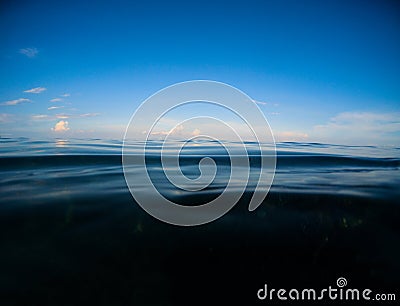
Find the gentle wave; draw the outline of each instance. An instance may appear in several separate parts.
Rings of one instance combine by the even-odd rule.
[[[117,197],[128,192],[122,169],[121,141],[85,140],[57,140],[35,141],[28,139],[1,139],[2,144],[0,158],[1,176],[0,181],[3,191],[0,195],[2,202],[25,203],[39,198],[42,202],[51,202],[56,198],[60,200],[67,195],[71,201],[97,194],[112,193]],[[392,153],[392,157],[369,157],[352,155],[354,147],[348,147],[324,144],[280,143],[277,150],[277,165],[275,177],[271,189],[271,193],[290,194],[328,194],[334,197],[341,195],[355,196],[365,198],[395,201],[399,194],[400,177],[399,173],[400,159]],[[229,180],[230,170],[230,158],[224,148],[216,142],[210,141],[204,142],[198,141],[188,144],[181,153],[180,158],[181,169],[186,176],[194,179],[200,174],[198,165],[201,159],[206,156],[213,158],[217,166],[217,174],[212,184],[200,192],[194,193],[183,191],[173,186],[165,176],[160,157],[161,143],[153,140],[148,146],[146,153],[146,164],[149,175],[159,190],[165,195],[174,200],[180,197],[197,197],[222,193]],[[250,171],[247,192],[252,192],[257,184],[260,167],[260,156],[255,143],[246,143],[249,157],[243,155],[243,160],[249,159]],[[132,142],[125,144],[129,147],[128,154],[141,155],[139,143]],[[172,158],[173,144],[169,144],[165,149],[165,160]],[[232,182],[233,188],[241,186],[242,181]],[[388,152],[384,147],[380,155],[386,156]],[[235,151],[236,143],[227,143]],[[243,177],[246,177],[246,168],[243,168]],[[375,153],[379,150],[374,146]],[[183,143],[177,142],[177,146]]]
[[[400,165],[400,159],[396,158],[373,158],[346,156],[326,155],[321,155],[313,154],[305,155],[301,153],[287,155],[285,152],[277,152],[277,162],[278,168],[282,167],[301,168],[299,167],[320,168],[361,168],[365,169],[386,168],[399,169]],[[66,164],[64,165],[73,166],[118,164],[122,164],[122,155],[117,155],[111,154],[107,155],[87,154],[74,154],[72,155],[50,155],[28,156],[12,156],[0,157],[0,165],[2,170],[30,167],[42,167]],[[230,157],[227,155],[214,155],[210,154],[204,155],[197,154],[195,155],[180,155],[180,162],[192,164],[192,163],[199,160],[205,156],[210,156],[217,162],[224,164],[230,164]],[[146,154],[146,161],[150,163],[157,163],[160,159],[160,154]],[[260,155],[249,155],[250,159],[251,165],[259,161]],[[175,158],[166,154],[163,158]],[[246,155],[242,158],[248,158]]]
[[[33,140],[26,138],[0,138],[0,157],[19,156],[62,155],[118,155],[122,153],[122,145],[125,145],[128,152],[137,153],[143,142],[131,141],[112,140],[90,139],[69,139]],[[276,144],[277,151],[283,154],[322,154],[373,158],[400,158],[400,147],[358,146],[329,144],[311,143],[283,142]],[[234,149],[238,144],[232,142],[202,141],[198,140],[186,142],[181,141],[169,142],[164,148],[166,152],[185,143],[185,151],[191,154],[201,154],[206,153],[216,155],[227,153],[222,148],[221,144],[227,145]],[[149,153],[158,151],[162,148],[163,143],[159,141],[147,141],[147,149]],[[245,142],[246,147],[250,154],[256,154],[259,144],[252,142]]]

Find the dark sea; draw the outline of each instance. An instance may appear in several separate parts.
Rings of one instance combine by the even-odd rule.
[[[147,214],[132,198],[124,178],[121,154],[122,142],[94,139],[37,141],[25,138],[0,138],[0,305],[252,305],[273,304],[267,300],[259,301],[256,292],[266,284],[272,288],[325,288],[335,285],[339,277],[345,277],[349,288],[368,288],[375,292],[396,293],[400,300],[400,147],[347,146],[313,143],[278,143],[276,173],[270,192],[262,204],[253,212],[248,212],[248,202],[252,192],[251,184],[235,207],[220,219],[201,226],[183,227],[166,224]],[[200,142],[188,147],[182,159],[183,172],[190,177],[199,175],[198,161],[201,156],[215,157],[218,168],[216,180],[207,189],[196,192],[184,192],[164,183],[157,151],[161,144],[153,141],[147,165],[152,177],[157,180],[163,194],[177,203],[195,206],[208,201],[223,191],[229,168],[229,158],[216,142]],[[252,171],[258,170],[257,151],[248,143]],[[137,151],[137,145],[133,142],[127,144],[133,155]]]

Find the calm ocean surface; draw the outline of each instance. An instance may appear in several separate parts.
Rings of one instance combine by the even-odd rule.
[[[243,305],[257,303],[256,291],[266,283],[273,288],[325,288],[336,283],[337,277],[345,277],[353,288],[366,288],[383,291],[399,288],[400,280],[400,170],[400,147],[345,146],[311,143],[277,143],[277,166],[275,178],[269,194],[262,205],[252,213],[246,209],[253,183],[251,176],[248,189],[238,204],[222,218],[202,226],[186,228],[165,224],[148,215],[135,203],[126,185],[121,164],[121,141],[89,140],[54,140],[36,141],[24,138],[0,138],[1,189],[0,196],[0,297],[1,305],[70,305],[83,304],[106,305],[163,305],[236,302]],[[174,201],[186,205],[197,205],[214,198],[223,192],[231,165],[225,151],[215,142],[199,142],[186,146],[181,160],[182,172],[191,177],[199,176],[198,160],[205,156],[215,157],[218,168],[217,177],[207,189],[193,193],[178,190],[168,183],[160,168],[159,153],[160,143],[152,142],[147,160],[150,174],[163,194]],[[259,165],[254,144],[248,143],[248,150],[251,157],[251,172],[256,173]],[[129,144],[129,151],[137,154],[138,145],[133,142]]]

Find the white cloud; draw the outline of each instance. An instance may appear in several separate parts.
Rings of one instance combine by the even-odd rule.
[[[200,129],[196,128],[192,131],[191,135],[193,136],[197,136],[201,134],[201,133]]]
[[[57,123],[56,124],[54,128],[51,129],[55,132],[64,132],[69,130],[70,128],[68,126],[68,122],[63,120],[62,120]]]
[[[69,93],[65,93],[60,95],[62,97],[68,97],[71,95]]]
[[[18,99],[12,100],[4,102],[0,105],[3,105],[10,106],[19,104],[25,102],[30,102],[30,100],[25,98],[20,98]]]
[[[175,127],[168,131],[156,131],[151,133],[151,135],[176,135],[181,133],[184,129],[183,125],[179,125]]]
[[[37,88],[33,88],[28,90],[23,91],[26,93],[31,93],[38,94],[46,90],[46,88],[42,87],[35,87]]]
[[[57,109],[64,108],[64,106],[52,106],[47,108],[49,109],[47,110],[52,110]]]
[[[36,120],[57,120],[61,119],[63,120],[71,118],[84,118],[96,116],[99,114],[97,113],[75,114],[57,113],[59,114],[54,114],[50,115],[46,114],[39,114],[31,115],[31,119]],[[52,110],[62,108],[65,106],[53,106],[48,108],[48,110]]]
[[[54,98],[49,101],[51,102],[59,102],[63,100],[60,98]]]
[[[314,126],[314,131],[316,136],[321,138],[332,139],[336,142],[344,144],[380,144],[393,143],[396,141],[396,137],[393,133],[400,133],[400,113],[383,113],[361,112],[343,112],[331,118],[328,123],[321,125]],[[397,137],[397,143],[399,140],[397,135]]]
[[[36,115],[31,115],[31,118],[34,120],[38,120],[49,119],[50,117],[50,116],[43,114],[38,114]]]
[[[57,114],[56,117],[58,119],[66,119],[70,118],[70,115],[64,114]]]
[[[78,116],[83,117],[94,117],[100,115],[100,113],[83,113],[85,114],[81,114]]]
[[[253,100],[256,104],[262,105],[266,105],[269,103],[260,101]]]
[[[280,105],[277,103],[267,102],[255,100],[252,101],[255,103],[261,105],[266,105],[276,107]]]
[[[30,58],[31,58],[35,57],[38,53],[39,51],[35,48],[23,48],[19,50],[19,54],[20,53]]]
[[[274,135],[276,141],[278,142],[293,141],[293,142],[304,141],[308,140],[309,137],[308,134],[300,132],[294,131],[284,131],[282,132],[275,132]]]
[[[69,115],[61,114],[52,115],[42,114],[34,114],[36,115],[31,115],[31,119],[36,120],[52,120],[63,119],[67,119],[71,117]]]

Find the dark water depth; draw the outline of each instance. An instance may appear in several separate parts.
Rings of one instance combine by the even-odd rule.
[[[198,227],[178,227],[163,223],[146,214],[134,201],[128,190],[122,170],[120,141],[88,140],[56,140],[34,141],[24,138],[14,139],[0,138],[0,305],[183,305],[224,303],[246,305],[264,303],[257,300],[256,292],[266,283],[273,288],[322,288],[335,285],[337,277],[345,277],[352,288],[369,288],[375,291],[397,292],[400,284],[400,189],[400,148],[346,146],[312,143],[277,143],[277,166],[275,178],[269,194],[261,206],[253,212],[246,210],[254,182],[251,176],[249,187],[239,203],[220,220]],[[181,158],[182,171],[189,176],[199,176],[198,160],[204,156],[214,157],[218,167],[217,177],[209,188],[195,193],[183,192],[168,184],[160,171],[159,142],[150,144],[148,168],[163,194],[177,203],[195,205],[206,202],[222,192],[229,174],[229,158],[217,143],[207,142],[188,145]],[[248,143],[252,173],[259,167],[258,152],[253,144]],[[128,143],[130,154],[137,154],[137,142]]]

